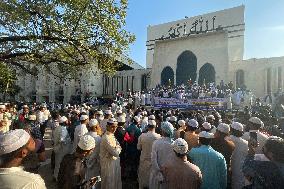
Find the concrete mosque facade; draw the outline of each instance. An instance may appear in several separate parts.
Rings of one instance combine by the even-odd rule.
[[[226,83],[232,81],[236,87],[241,87],[245,86],[249,89],[257,96],[262,97],[268,94],[276,92],[279,88],[283,88],[284,72],[284,57],[279,57],[254,59],[243,60],[244,48],[244,43],[245,21],[244,17],[245,7],[241,6],[228,9],[158,25],[148,27],[146,44],[147,48],[146,57],[146,69],[137,64],[127,65],[124,69],[119,71],[113,76],[108,76],[98,71],[95,65],[78,78],[59,82],[55,77],[48,74],[41,74],[44,77],[19,79],[18,81],[20,86],[25,86],[19,97],[27,101],[26,97],[34,96],[34,100],[39,101],[46,99],[51,102],[55,102],[59,100],[65,103],[70,101],[73,94],[81,96],[82,101],[86,93],[90,93],[94,96],[112,95],[117,91],[127,92],[128,90],[135,91],[147,90],[161,84],[174,84],[178,85],[185,84],[190,80],[200,83],[214,82],[218,84],[222,80]],[[96,74],[93,73],[95,69]]]

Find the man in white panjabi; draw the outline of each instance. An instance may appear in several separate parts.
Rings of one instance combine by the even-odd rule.
[[[121,152],[121,148],[118,141],[116,139],[114,135],[115,131],[117,127],[117,120],[113,118],[110,118],[107,123],[106,132],[102,137],[102,138],[100,146],[100,152],[101,174],[101,189],[122,189],[121,173],[120,160],[119,155]]]
[[[256,154],[263,154],[263,150],[262,149],[264,145],[268,138],[268,136],[260,132],[259,129],[261,129],[263,126],[263,122],[257,117],[251,117],[248,122],[247,126],[249,130],[249,132],[245,132],[243,136],[242,137],[244,140],[249,141],[250,137],[250,132],[255,132],[257,135],[257,141],[259,145],[257,146],[255,150]]]
[[[97,132],[99,129],[100,128],[99,123],[96,119],[91,119],[89,122],[90,131],[86,134],[91,136],[95,139],[96,145],[96,147],[90,156],[87,161],[87,179],[91,179],[92,177],[99,176],[100,174],[100,160],[99,156],[101,139]]]
[[[25,157],[31,152],[35,150],[35,143],[31,136],[25,131],[21,129],[15,129],[0,135],[0,160],[1,158],[0,165],[0,188],[11,189],[25,188],[30,189],[45,189],[46,187],[44,182],[40,175],[35,174],[24,171],[22,167],[20,167]]]
[[[73,154],[75,152],[80,139],[80,138],[88,132],[87,125],[89,121],[89,119],[88,115],[83,114],[83,116],[82,114],[80,118],[81,124],[77,126],[76,127],[74,133],[73,149],[72,150]]]
[[[146,133],[141,133],[143,134],[139,136],[138,140],[137,149],[140,150],[141,150],[140,161],[138,172],[139,185],[139,189],[148,188],[149,186],[149,181],[150,173],[149,171],[151,167],[151,157],[152,145],[154,141],[160,138],[160,135],[155,132],[156,122],[153,120],[149,120],[148,127],[148,132]]]
[[[105,110],[104,114],[105,112],[104,119],[100,122],[100,126],[101,128],[103,133],[106,132],[106,128],[108,120],[112,117],[112,111],[110,110]]]
[[[235,146],[235,148],[232,154],[231,159],[232,182],[232,189],[238,189],[243,188],[244,185],[245,187],[245,178],[243,174],[242,169],[243,163],[247,155],[248,149],[248,142],[245,140],[240,137],[242,137],[244,128],[242,124],[237,122],[233,122],[231,125],[231,134],[229,138],[230,140],[234,142]]]
[[[151,161],[150,179],[149,182],[149,189],[159,189],[164,188],[162,183],[164,180],[161,170],[162,170],[162,166],[170,159],[174,157],[174,153],[171,144],[172,146],[172,140],[174,133],[174,128],[172,124],[170,122],[166,121],[161,124],[162,135],[163,137],[154,141],[153,146],[152,144]]]
[[[68,121],[67,117],[63,116],[59,119],[59,126],[55,128],[54,133],[54,145],[55,161],[55,165],[53,177],[57,180],[59,170],[61,161],[62,161],[63,157],[71,152],[71,140],[66,127],[67,123],[66,122]]]

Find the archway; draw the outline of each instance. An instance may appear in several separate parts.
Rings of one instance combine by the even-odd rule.
[[[244,85],[244,71],[242,70],[237,70],[236,75],[236,88],[242,88]]]
[[[181,55],[180,54],[177,60],[176,79],[176,85],[186,84],[190,79],[193,81],[197,80],[196,79],[197,73],[196,75],[197,67],[197,59],[195,55],[195,54],[190,51],[186,50],[188,51],[184,51]]]
[[[204,82],[205,80],[205,84],[213,82],[215,82],[215,75],[216,73],[213,65],[209,63],[204,64],[200,69],[199,72],[199,76],[198,81],[199,85],[202,85]]]
[[[172,85],[174,81],[174,73],[173,69],[169,66],[168,66],[164,68],[161,73],[161,85],[167,85],[171,84],[169,82],[170,79]]]

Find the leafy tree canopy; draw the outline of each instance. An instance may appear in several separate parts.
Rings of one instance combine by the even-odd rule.
[[[81,66],[97,63],[100,69],[109,73],[113,73],[118,66],[113,62],[122,55],[127,55],[129,44],[135,41],[135,36],[124,29],[128,3],[128,0],[0,0],[0,43],[1,47],[0,54],[0,62],[9,66],[20,68],[28,73],[35,74],[29,65],[42,65],[48,70],[56,64],[61,73],[64,73],[76,70]]]

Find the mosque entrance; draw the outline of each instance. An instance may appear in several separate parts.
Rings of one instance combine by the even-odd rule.
[[[201,85],[205,83],[206,84],[208,83],[215,82],[215,75],[216,73],[213,65],[209,63],[204,64],[200,69],[199,72],[199,76],[198,81],[199,85]]]
[[[177,60],[176,79],[176,85],[187,84],[190,79],[193,81],[195,81],[197,76],[197,72],[196,74],[197,68],[197,59],[194,53],[190,51],[187,50],[187,51],[182,52],[181,56],[180,54]]]
[[[164,68],[161,73],[161,85],[166,85],[173,84],[174,80],[174,73],[173,69],[169,66],[168,66]]]

